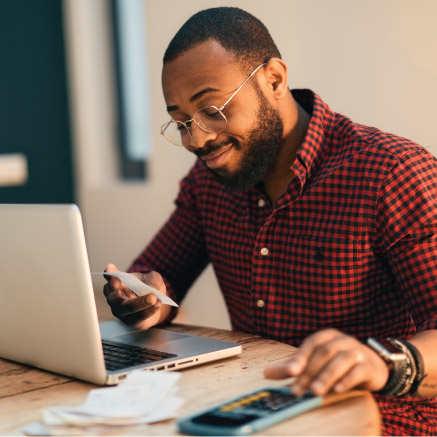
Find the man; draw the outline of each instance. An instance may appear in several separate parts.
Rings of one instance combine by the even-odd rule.
[[[330,391],[341,392],[360,387],[374,392],[382,414],[385,434],[437,434],[437,275],[437,209],[437,160],[415,143],[353,122],[334,112],[311,90],[288,90],[287,67],[263,23],[238,8],[215,8],[200,12],[186,22],[171,42],[165,54],[161,83],[171,120],[162,127],[162,133],[170,142],[184,147],[199,158],[181,184],[174,213],[130,268],[139,278],[180,302],[205,266],[211,261],[227,305],[233,328],[299,346],[299,351],[290,361],[265,369],[266,378],[296,377],[292,387],[298,394],[308,390],[323,395]],[[110,278],[104,292],[115,316],[126,323],[144,329],[171,320],[175,312],[151,295],[136,297],[115,278]],[[113,264],[106,271],[117,270]]]

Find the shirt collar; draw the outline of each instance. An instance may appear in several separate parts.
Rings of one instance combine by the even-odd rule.
[[[302,188],[315,172],[321,157],[326,136],[333,126],[335,119],[335,115],[329,107],[317,94],[308,89],[295,89],[291,91],[294,99],[311,115],[310,120],[304,140],[297,152],[295,161],[291,165],[291,170],[300,181]]]

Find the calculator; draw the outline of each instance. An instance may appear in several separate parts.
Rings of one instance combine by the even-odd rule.
[[[322,402],[322,397],[308,392],[301,396],[294,395],[290,388],[280,387],[282,388],[264,388],[246,394],[188,416],[180,418],[177,422],[178,430],[184,433],[198,435],[249,435],[268,427],[274,424],[319,406]]]

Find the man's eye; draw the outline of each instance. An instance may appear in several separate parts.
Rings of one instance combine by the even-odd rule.
[[[189,130],[191,126],[191,122],[187,122],[186,121],[185,126],[182,124],[178,123],[177,128],[178,131],[182,132],[187,130],[187,127]]]
[[[184,129],[186,125],[189,128],[191,125],[191,121],[183,121],[175,120],[177,127],[178,130]]]
[[[210,107],[205,107],[201,112],[201,114],[203,114],[208,118],[212,118],[212,119],[216,118],[221,117],[221,114],[217,107],[212,106],[208,106]]]
[[[219,111],[216,111],[211,113],[207,112],[206,115],[210,118],[216,118],[221,117],[221,115]]]

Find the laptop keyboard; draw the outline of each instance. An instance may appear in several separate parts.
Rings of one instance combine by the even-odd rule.
[[[103,349],[106,367],[109,370],[113,371],[125,368],[175,357],[178,355],[163,352],[141,347],[113,342],[105,340],[102,340]]]

